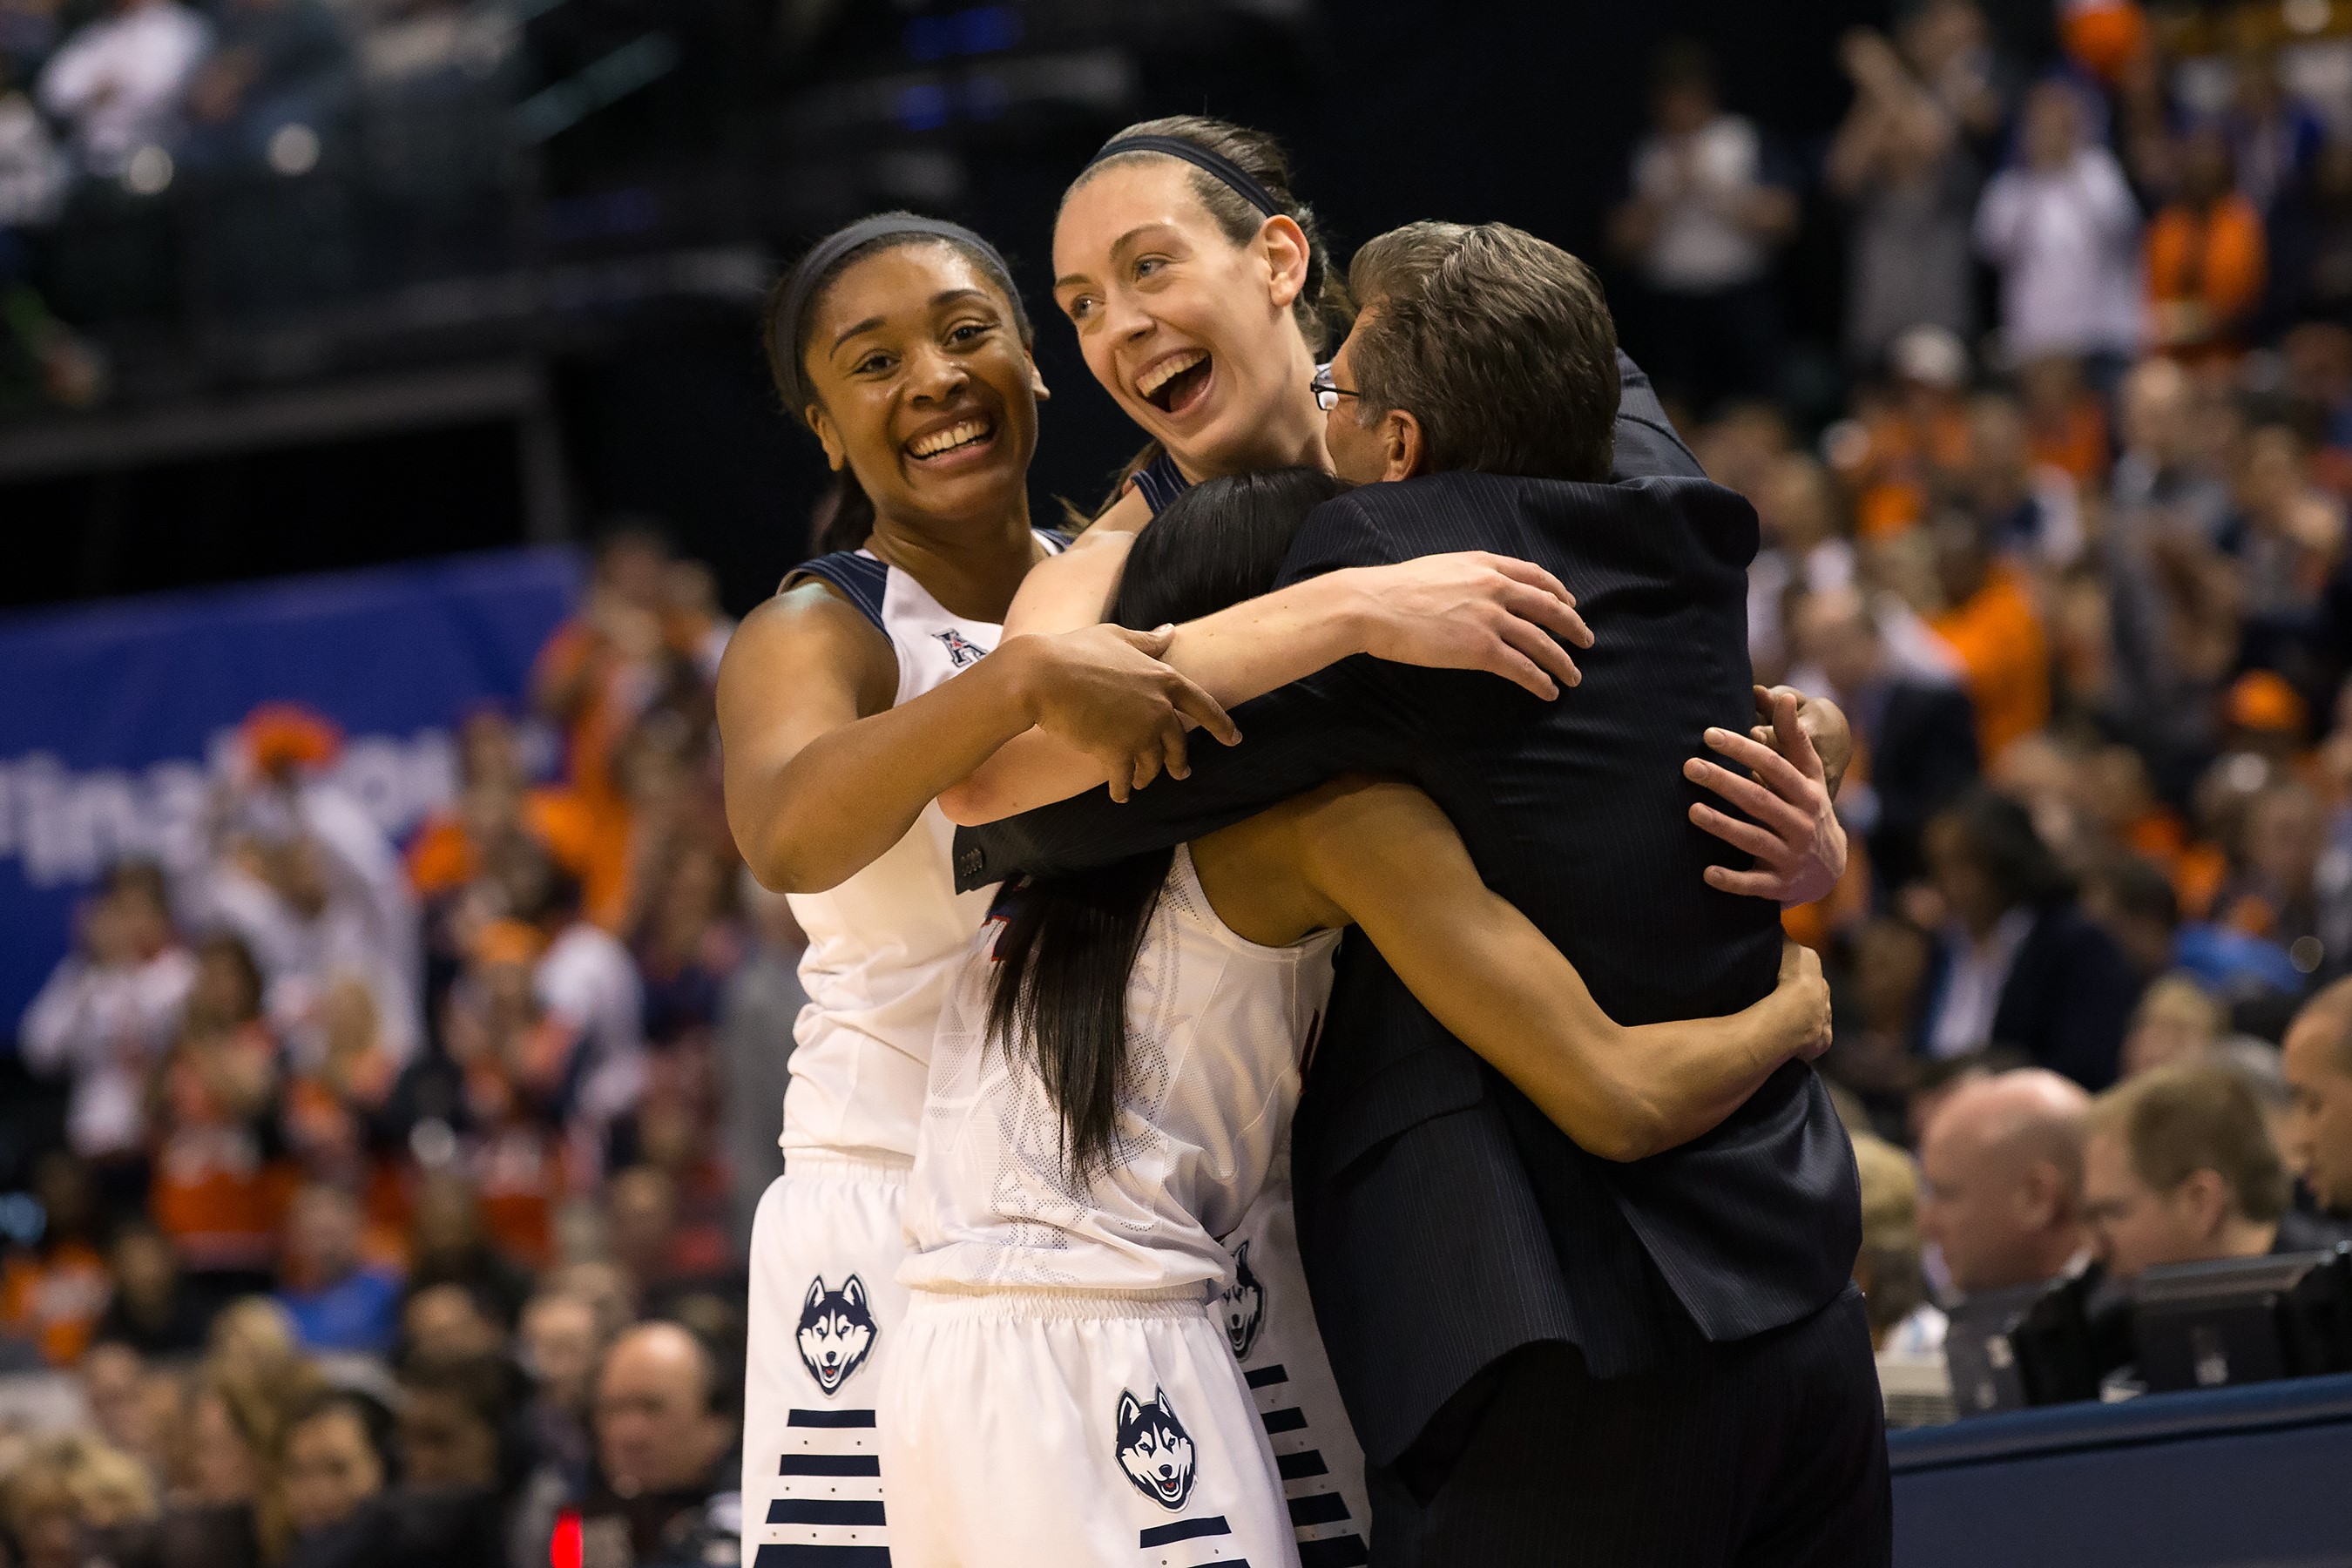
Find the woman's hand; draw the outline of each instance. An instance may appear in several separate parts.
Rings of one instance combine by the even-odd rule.
[[[1772,899],[1786,906],[1825,898],[1844,873],[1847,838],[1836,815],[1823,760],[1800,718],[1800,694],[1785,687],[1756,692],[1759,710],[1770,725],[1746,735],[1712,728],[1705,735],[1708,747],[1749,771],[1746,777],[1702,757],[1685,763],[1685,776],[1748,814],[1753,821],[1742,821],[1703,803],[1692,805],[1689,816],[1696,826],[1754,857],[1758,865],[1743,872],[1715,865],[1705,871],[1708,885],[1736,894]],[[1845,721],[1838,714],[1834,729],[1843,737]],[[1769,732],[1770,745],[1756,737]]]
[[[1187,777],[1186,720],[1197,724],[1226,745],[1237,743],[1241,735],[1223,707],[1201,686],[1161,661],[1174,636],[1172,626],[1145,632],[1103,624],[1047,637],[1008,638],[994,657],[1011,656],[1018,666],[1021,698],[1033,724],[1102,764],[1113,799],[1122,802],[1164,772],[1173,778]]]
[[[1812,1062],[1827,1052],[1832,1042],[1832,998],[1817,952],[1795,942],[1785,942],[1776,990],[1759,1005],[1759,1020],[1764,1026],[1762,1065],[1773,1069],[1788,1059]]]
[[[1580,682],[1580,673],[1563,643],[1589,648],[1594,637],[1577,612],[1575,596],[1549,572],[1527,561],[1480,551],[1427,556],[1386,566],[1345,569],[1331,575],[1357,590],[1352,612],[1360,629],[1360,650],[1393,662],[1438,668],[1481,669],[1502,677],[1549,700]]]

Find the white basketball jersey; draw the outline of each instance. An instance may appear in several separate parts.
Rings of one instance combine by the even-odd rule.
[[[1106,1172],[1074,1184],[1062,1160],[1061,1123],[1021,1042],[992,1045],[985,1037],[1000,919],[979,932],[940,1022],[919,1150],[905,1199],[909,1255],[898,1276],[910,1288],[940,1290],[1034,1288],[1154,1290],[1225,1280],[1232,1264],[1217,1238],[1238,1226],[1286,1139],[1307,1051],[1329,994],[1337,931],[1276,949],[1250,942],[1229,929],[1210,908],[1186,847],[1179,847],[1130,975],[1128,992],[1128,1079],[1118,1114],[1118,1146]]]
[[[913,1159],[935,1028],[992,895],[986,889],[958,896],[951,867],[953,826],[932,803],[896,845],[867,867],[826,893],[789,895],[790,906],[810,939],[799,972],[810,1001],[796,1023],[781,1143],[785,1152],[822,1150],[900,1163]],[[900,674],[894,706],[933,689],[995,648],[1001,626],[952,616],[912,576],[861,550],[822,557],[797,569],[836,586],[890,638]],[[1050,551],[1059,542],[1041,533]]]

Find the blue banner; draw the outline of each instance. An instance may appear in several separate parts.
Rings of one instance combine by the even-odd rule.
[[[520,703],[536,651],[574,603],[583,571],[575,552],[543,548],[0,617],[0,1036],[13,1044],[16,1020],[69,943],[73,905],[113,859],[140,854],[184,869],[201,858],[207,793],[237,722],[265,700],[298,701],[336,721],[346,739],[337,774],[395,839],[455,795],[454,726],[467,710],[485,702]]]

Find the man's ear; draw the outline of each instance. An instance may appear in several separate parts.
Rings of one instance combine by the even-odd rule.
[[[2174,1193],[2172,1200],[2196,1236],[2210,1240],[2219,1236],[2233,1204],[2228,1183],[2221,1173],[2209,1168],[2192,1172]]]
[[[1391,409],[1381,416],[1381,436],[1384,462],[1383,481],[1390,482],[1411,479],[1427,471],[1427,447],[1423,433],[1416,416],[1407,410]]]
[[[820,403],[812,402],[804,411],[804,419],[820,441],[831,469],[838,474],[845,467],[845,447],[836,428]]]
[[[1031,390],[1035,400],[1042,403],[1050,400],[1052,394],[1043,379],[1041,371],[1034,361],[1034,354],[1028,354],[1028,359],[1031,374]]]
[[[1271,275],[1271,301],[1277,310],[1288,310],[1305,287],[1309,267],[1311,248],[1297,221],[1283,214],[1269,216],[1261,226],[1256,243],[1269,268]]]

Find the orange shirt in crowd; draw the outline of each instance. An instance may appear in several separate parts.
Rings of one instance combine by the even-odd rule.
[[[1935,474],[1958,470],[1969,458],[1969,432],[1966,413],[1955,399],[1944,399],[1923,413],[1892,406],[1864,419],[1870,447],[1856,485],[1855,525],[1864,541],[1879,541],[1902,532],[1924,516],[1927,493]]]
[[[621,832],[610,832],[593,801],[576,790],[543,787],[527,792],[520,808],[523,825],[560,868],[580,880],[584,908],[592,919],[608,927],[616,926],[625,907],[628,865],[625,816]],[[461,887],[477,876],[480,866],[479,851],[457,809],[432,814],[419,827],[405,858],[411,884],[420,897],[429,899]]]
[[[2063,469],[2079,484],[2090,484],[2104,479],[2109,466],[2109,439],[2107,420],[2098,397],[2086,392],[2064,409],[2062,420],[2036,425],[2029,431],[2029,450],[2034,463]]]
[[[2168,310],[2195,305],[2217,340],[2182,352],[2194,355],[2234,353],[2236,330],[2259,299],[2265,283],[2267,260],[2263,228],[2259,214],[2242,195],[2231,194],[2202,213],[2178,203],[2165,207],[2149,226],[2146,244],[2149,299],[2160,321]]]
[[[2010,568],[1996,565],[1974,597],[1930,621],[1933,630],[1952,647],[1962,664],[1965,681],[1976,710],[1980,753],[1989,766],[2013,742],[2045,727],[2051,709],[2049,655],[2045,633],[2023,584]]]
[[[93,1247],[78,1240],[68,1240],[38,1253],[29,1251],[10,1257],[0,1269],[0,1325],[13,1335],[35,1342],[51,1366],[68,1366],[79,1359],[111,1298],[111,1277],[104,1259]]]
[[[203,1055],[218,1052],[235,1068],[263,1071],[275,1058],[275,1044],[258,1025],[249,1025],[226,1040],[183,1042],[163,1070],[168,1127],[156,1153],[150,1208],[158,1228],[173,1241],[184,1267],[196,1270],[253,1270],[270,1267],[286,1208],[299,1175],[284,1162],[267,1161],[253,1122],[230,1111],[209,1079]]]

